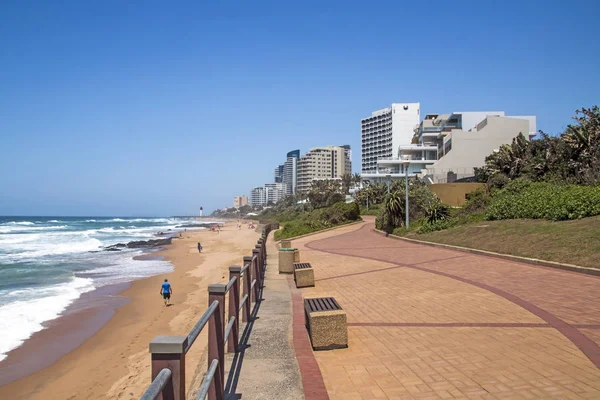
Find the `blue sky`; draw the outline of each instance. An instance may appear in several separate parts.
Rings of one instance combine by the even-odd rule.
[[[331,144],[350,144],[354,151],[354,171],[360,170],[360,119],[393,102],[421,102],[422,113],[464,110],[504,110],[510,114],[537,114],[539,128],[551,133],[561,132],[577,108],[600,103],[599,1],[561,2],[556,7],[545,1],[458,1],[402,2],[281,2],[145,2],[15,1],[0,4],[0,215],[169,215],[195,212],[201,204],[206,210],[229,205],[234,194],[248,193],[251,187],[271,181],[274,167],[282,162],[287,151]]]

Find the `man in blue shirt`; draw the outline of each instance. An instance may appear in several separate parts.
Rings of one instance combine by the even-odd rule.
[[[165,306],[169,306],[170,304],[170,296],[172,293],[172,289],[170,284],[166,278],[164,282],[161,287],[160,293],[163,297],[165,305]]]

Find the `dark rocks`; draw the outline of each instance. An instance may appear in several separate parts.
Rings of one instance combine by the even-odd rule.
[[[172,241],[171,237],[167,238],[161,239],[152,239],[145,241],[131,241],[126,244],[122,243],[119,243],[105,247],[103,250],[106,251],[119,251],[125,248],[140,248],[157,247],[161,246],[170,245]]]

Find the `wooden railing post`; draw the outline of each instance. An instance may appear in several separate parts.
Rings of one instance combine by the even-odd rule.
[[[261,282],[263,277],[264,264],[262,252],[262,245],[258,244],[254,246],[256,247],[254,248],[258,250],[259,260],[259,269],[261,278]],[[262,288],[262,283],[261,286]]]
[[[234,315],[235,319],[228,340],[227,352],[238,352],[239,330],[240,312],[239,314],[240,298],[240,290],[241,266],[229,266],[230,276],[230,280],[235,277],[236,279],[229,291],[229,303],[228,320]]]
[[[255,298],[257,302],[259,300],[259,296],[258,292],[260,287],[262,287],[260,267],[259,268],[260,262],[259,258],[260,258],[259,250],[255,248],[255,249],[252,250],[253,258],[253,273],[255,280],[256,278],[255,293]]]
[[[172,373],[170,382],[165,387],[157,399],[164,400],[185,400],[186,389],[185,386],[185,349],[187,346],[187,336],[183,337],[179,336],[157,336],[150,342],[149,349],[151,356],[151,381],[153,381],[162,369],[168,368]]]
[[[208,300],[209,307],[216,299],[219,303],[219,305],[209,320],[208,345],[208,368],[215,358],[219,361],[218,367],[210,387],[208,396],[209,400],[223,400],[224,396],[224,364],[225,360],[224,351],[225,308],[225,303],[226,285],[222,284],[212,284],[208,286],[209,299]]]
[[[244,305],[244,310],[242,318],[243,322],[247,322],[250,321],[251,315],[251,305],[254,300],[254,291],[251,291],[252,273],[252,256],[243,256],[243,264],[248,266],[244,273],[244,279],[243,294],[248,295],[248,299],[246,301]]]

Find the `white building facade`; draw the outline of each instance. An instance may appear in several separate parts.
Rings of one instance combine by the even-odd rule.
[[[361,146],[361,174],[365,180],[378,175],[378,160],[391,158],[395,156],[398,148],[401,144],[410,143],[416,126],[420,123],[420,103],[394,103],[390,107],[372,112],[371,116],[361,120],[361,136],[362,141]]]
[[[536,116],[506,116],[503,111],[485,111],[483,112],[456,112],[449,114],[428,114],[415,130],[416,144],[405,143],[399,146],[394,157],[378,160],[378,169],[373,179],[381,181],[405,176],[407,168],[409,176],[418,176],[432,183],[440,183],[474,176],[474,168],[483,166],[487,156],[498,149],[501,145],[511,143],[512,139],[521,133],[529,139],[536,135]]]

